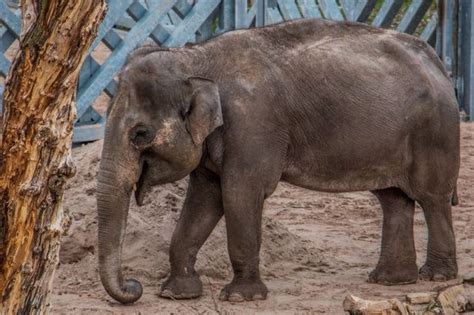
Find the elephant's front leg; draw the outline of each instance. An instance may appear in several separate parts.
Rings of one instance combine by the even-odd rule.
[[[169,277],[162,286],[161,296],[176,299],[186,299],[199,297],[202,293],[202,284],[197,273],[194,268],[197,253],[216,225],[223,214],[222,205],[222,197],[219,177],[204,169],[198,169],[190,174],[190,180],[187,193],[182,212],[172,237],[170,249],[170,256],[171,272]]]
[[[234,277],[231,283],[225,286],[220,295],[220,299],[234,302],[238,302],[246,300],[261,300],[266,298],[268,290],[260,278],[259,265],[259,254],[261,242],[261,224],[263,203],[266,196],[273,190],[277,183],[274,183],[270,189],[261,181],[267,176],[255,174],[250,176],[244,171],[240,171],[234,176],[226,176],[223,180],[223,190],[224,212],[227,230],[228,246],[229,253],[234,273]]]

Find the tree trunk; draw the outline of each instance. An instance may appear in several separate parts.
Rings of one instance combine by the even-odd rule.
[[[0,314],[42,314],[48,311],[48,299],[55,268],[57,264],[62,222],[62,199],[65,181],[75,173],[75,168],[70,157],[73,126],[76,114],[75,106],[76,88],[80,68],[95,37],[106,8],[105,0],[22,0],[23,21],[20,48],[12,64],[6,83],[4,97],[5,112],[4,116],[0,176]]]

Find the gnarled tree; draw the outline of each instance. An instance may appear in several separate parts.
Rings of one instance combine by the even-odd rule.
[[[0,182],[0,314],[42,314],[47,310],[49,294],[55,268],[57,264],[61,230],[63,186],[68,178],[74,175],[75,169],[70,157],[72,132],[76,113],[75,107],[76,87],[80,68],[95,37],[106,8],[105,0],[22,0],[23,25],[19,51],[12,64],[6,83],[4,97],[4,113]]]

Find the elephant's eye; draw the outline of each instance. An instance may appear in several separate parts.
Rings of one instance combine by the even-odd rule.
[[[131,129],[130,134],[130,139],[133,144],[139,147],[141,147],[145,146],[149,144],[154,140],[156,131],[153,127],[144,125],[138,125]]]

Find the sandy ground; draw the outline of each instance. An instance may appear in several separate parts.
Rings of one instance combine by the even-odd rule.
[[[224,226],[222,221],[208,240],[198,257],[198,269],[204,284],[204,293],[201,298],[189,301],[173,301],[158,297],[159,287],[169,271],[168,256],[169,243],[185,194],[186,180],[156,188],[143,207],[137,207],[132,201],[124,251],[123,267],[126,274],[140,280],[144,286],[144,296],[132,306],[122,306],[111,299],[102,288],[97,273],[97,226],[95,200],[95,182],[102,142],[97,142],[74,149],[74,157],[78,167],[78,175],[69,183],[65,198],[65,209],[69,218],[60,257],[61,263],[56,275],[52,300],[52,314],[146,314],[169,313],[282,313],[343,314],[342,303],[345,296],[350,293],[366,298],[403,297],[405,293],[434,290],[449,283],[420,282],[410,285],[388,287],[366,283],[367,275],[377,264],[381,234],[382,214],[377,200],[368,192],[335,194],[318,193],[281,183],[276,191],[265,203],[262,254],[262,275],[270,291],[266,301],[240,303],[220,302],[217,297],[220,290],[231,278]],[[474,124],[462,123],[462,167],[459,182],[460,205],[453,208],[454,223],[456,232],[460,275],[474,272],[474,195],[472,189],[474,182]],[[423,263],[426,251],[427,232],[421,209],[417,207],[415,225],[416,246],[419,266]]]

